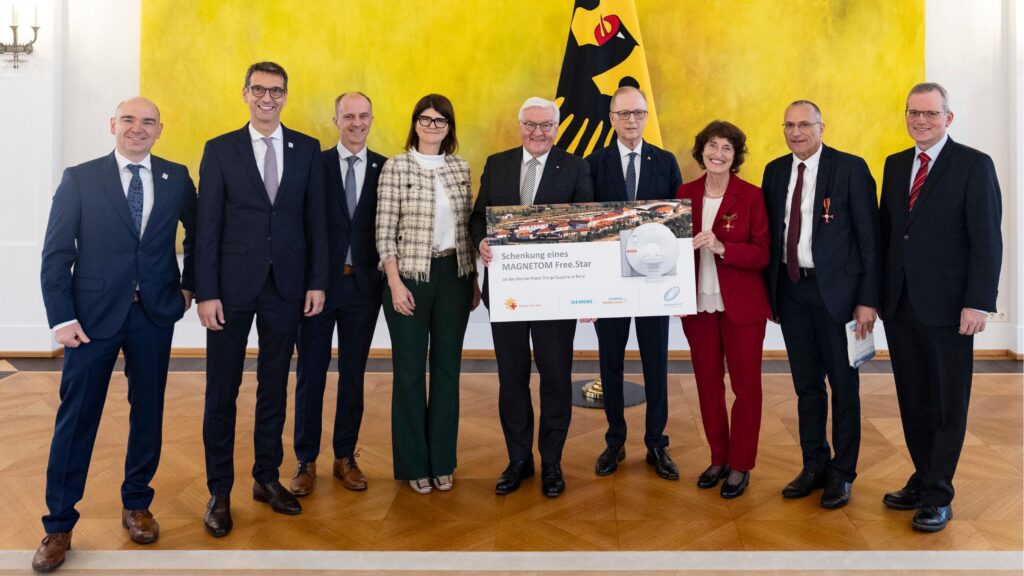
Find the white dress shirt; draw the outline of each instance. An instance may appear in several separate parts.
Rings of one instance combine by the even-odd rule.
[[[536,158],[540,163],[536,168],[536,176],[531,196],[531,204],[534,203],[546,162],[551,150]],[[521,192],[528,168],[527,162],[535,158],[523,147],[523,159],[521,165],[518,191],[519,189]]]
[[[341,182],[344,185],[349,167],[347,158],[351,156],[355,156],[359,158],[355,163],[352,168],[355,172],[356,192],[356,200],[357,206],[360,197],[365,177],[367,160],[367,147],[364,146],[358,153],[353,154],[339,142],[336,148],[341,159],[340,168]],[[347,189],[345,192],[347,198]]]
[[[143,209],[141,225],[140,239],[144,233],[154,204],[154,189],[153,176],[151,166],[151,155],[148,154],[142,161],[136,163],[125,157],[115,150],[114,153],[118,168],[118,172],[126,199],[127,198],[130,182],[132,178],[132,172],[127,168],[131,164],[139,164],[142,168],[139,173],[143,188]]]
[[[426,170],[434,172],[433,177],[435,189],[435,205],[432,247],[433,251],[440,251],[455,248],[455,220],[451,204],[444,187],[443,180],[436,172],[438,168],[442,167],[445,163],[445,155],[424,155],[414,149],[410,149],[410,153],[420,167]]]
[[[949,138],[947,133],[940,141],[932,146],[927,150],[922,150],[916,145],[914,151],[914,156],[910,178],[907,190],[908,198],[921,163],[919,156],[923,151],[930,158],[928,166],[929,174],[934,166],[937,159]]]
[[[801,160],[794,154],[786,201],[785,218],[785,227],[783,233],[783,239],[788,238],[789,220],[798,171],[798,165],[802,162],[805,166],[803,177],[803,186],[800,209],[801,217],[801,223],[797,249],[799,268],[814,268],[811,241],[814,220],[814,202],[816,190],[816,180],[823,146],[819,146],[818,150],[806,160]],[[783,262],[788,264],[787,251],[783,250]]]
[[[617,145],[620,155],[622,169],[624,178],[627,172],[629,161],[629,153],[637,153],[634,159],[635,175],[634,189],[639,196],[639,189],[638,187],[642,157],[641,152],[643,143],[642,139],[637,145],[636,148],[631,150],[624,145],[620,139],[616,138]]]
[[[265,180],[264,172],[265,164],[265,158],[267,151],[267,146],[263,139],[264,135],[258,132],[250,123],[248,127],[252,139],[252,143],[256,164],[260,174],[261,180]],[[280,183],[284,170],[283,137],[283,131],[280,123],[270,137],[273,138],[274,148],[274,152],[276,156],[277,164],[278,183]]]

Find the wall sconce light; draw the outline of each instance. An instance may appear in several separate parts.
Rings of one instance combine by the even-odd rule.
[[[33,46],[37,38],[39,27],[38,23],[38,5],[35,9],[35,20],[34,24],[31,28],[33,32],[33,39],[27,43],[19,44],[18,39],[18,13],[16,5],[12,5],[11,12],[11,27],[13,39],[11,43],[6,43],[0,42],[0,67],[17,69],[21,67],[24,62],[27,62],[27,57],[33,53]]]

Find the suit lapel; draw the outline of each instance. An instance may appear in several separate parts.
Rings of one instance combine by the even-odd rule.
[[[930,168],[915,205],[915,209],[909,213],[908,220],[908,225],[912,222],[916,214],[920,213],[922,205],[928,202],[930,197],[934,196],[937,183],[941,178],[943,174],[952,163],[952,158],[956,153],[958,145],[949,138],[938,158]],[[906,199],[906,202],[909,206],[909,189],[908,187],[907,194],[903,195]],[[913,164],[913,156],[911,156],[911,171]],[[910,182],[910,177],[908,173],[906,181]]]
[[[124,223],[135,237],[139,238],[132,218],[131,213],[120,177],[116,161],[113,152],[104,160],[101,166],[101,177],[103,186],[114,209]]]
[[[641,158],[640,169],[637,186],[637,199],[641,199],[645,192],[652,187],[652,182],[657,171],[657,157],[654,153],[653,146],[644,141],[641,148],[640,153]],[[622,172],[620,166],[620,173]]]
[[[500,187],[503,192],[498,196],[503,196],[507,194],[508,197],[495,203],[497,205],[521,205],[520,192],[520,180],[524,150],[522,146],[508,151],[502,159],[501,172],[508,172],[503,177],[499,171]]]
[[[263,199],[269,204],[269,200],[264,183],[256,163],[253,146],[248,124],[237,132],[236,145],[240,158],[243,169],[248,175],[257,189],[262,192]]]
[[[367,148],[367,156],[366,160],[367,164],[364,174],[364,178],[356,208],[356,213],[360,214],[365,210],[364,206],[368,204],[373,204],[370,200],[376,191],[376,184],[381,166],[375,160],[371,151]]]
[[[812,206],[812,239],[818,229],[823,209],[823,204],[826,192],[829,188],[828,183],[833,169],[834,159],[834,151],[823,144],[816,178],[814,203]]]
[[[152,209],[147,224],[147,229],[154,229],[155,225],[172,215],[171,207],[173,198],[170,189],[170,179],[167,169],[166,162],[159,158],[151,155],[151,163],[153,182],[154,196]],[[143,242],[154,235],[147,234],[143,236]],[[167,179],[163,178],[168,175]]]
[[[558,203],[557,198],[548,201],[547,197],[553,195],[560,172],[564,153],[559,149],[553,147],[545,163],[539,185],[534,200],[534,205]]]
[[[344,189],[341,176],[341,156],[337,149],[333,149],[328,156],[327,167],[329,182],[329,194],[333,202],[337,203],[343,215],[351,221],[351,215],[348,214],[347,203],[345,197],[346,192]]]
[[[705,189],[707,176],[704,174],[693,184],[699,187],[700,194],[693,194],[691,201],[692,228],[694,236],[703,231],[703,210],[704,199],[703,190]]]
[[[730,175],[726,190],[719,209],[718,214],[715,219],[712,227],[723,221],[722,217],[728,215],[733,207],[742,197],[743,192],[738,183],[738,178],[734,175]]]
[[[914,155],[914,147],[900,154],[897,160],[898,163],[895,169],[898,176],[898,185],[893,188],[892,193],[895,197],[890,200],[895,204],[897,214],[892,215],[894,219],[898,218],[897,222],[903,222],[905,227],[909,222],[908,216],[910,181]]]
[[[775,184],[774,188],[776,192],[775,211],[774,217],[777,223],[778,221],[776,243],[782,246],[779,253],[784,249],[785,244],[784,240],[786,216],[786,204],[788,193],[788,187],[793,167],[793,154],[788,154],[780,165],[775,175]]]
[[[627,197],[625,185],[625,179],[621,163],[621,158],[618,152],[617,140],[610,146],[606,148],[606,155],[605,162],[616,196],[615,200],[625,201]]]
[[[295,179],[297,152],[294,147],[294,143],[293,132],[282,125],[282,140],[281,145],[283,148],[283,171],[277,195],[275,199],[275,203],[280,202],[283,195],[287,192],[290,182]]]

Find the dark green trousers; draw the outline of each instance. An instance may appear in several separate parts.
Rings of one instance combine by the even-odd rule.
[[[472,296],[472,277],[457,277],[457,257],[450,256],[431,260],[430,281],[420,283],[403,277],[403,281],[414,297],[415,310],[412,316],[403,316],[394,310],[390,289],[384,289],[383,308],[391,337],[393,368],[392,433],[394,476],[400,480],[408,480],[452,474],[455,468],[459,413],[459,383],[463,342],[469,315]],[[426,376],[426,367],[429,361],[430,376],[429,393]]]

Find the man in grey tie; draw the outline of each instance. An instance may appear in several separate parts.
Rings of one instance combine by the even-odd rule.
[[[376,192],[378,178],[386,158],[368,149],[366,143],[373,120],[372,105],[368,97],[360,92],[349,92],[336,97],[334,122],[339,134],[338,145],[322,152],[326,186],[329,251],[328,285],[324,309],[320,314],[304,318],[299,328],[294,446],[298,465],[290,487],[292,493],[300,497],[309,494],[315,489],[317,457],[319,453],[322,431],[323,399],[331,356],[332,337],[337,326],[338,356],[338,390],[333,432],[334,474],[346,489],[359,491],[367,489],[367,478],[360,470],[355,458],[356,445],[363,413],[363,387],[366,364],[381,304],[383,286],[375,240]]]
[[[627,86],[618,89],[612,97],[609,116],[616,135],[615,143],[587,156],[594,187],[596,201],[609,202],[668,199],[674,198],[683,181],[675,155],[643,140],[648,108],[646,96],[638,88]],[[670,480],[679,480],[678,468],[668,453],[669,438],[664,434],[668,416],[667,387],[667,369],[669,316],[655,317],[636,317],[635,322],[637,340],[642,363],[646,396],[646,421],[644,443],[647,449],[646,460],[658,476]],[[624,460],[627,429],[624,414],[623,384],[625,351],[630,331],[631,317],[599,319],[595,324],[599,347],[600,371],[608,429],[605,435],[606,447],[595,463],[596,475],[614,474],[620,461]]]
[[[248,125],[207,142],[200,167],[196,268],[196,298],[201,322],[207,330],[207,383],[203,433],[210,500],[205,519],[206,531],[219,538],[231,531],[230,496],[234,478],[233,460],[236,406],[250,330],[255,318],[259,342],[254,440],[255,453],[253,499],[269,503],[276,513],[300,514],[299,501],[279,483],[279,470],[283,457],[281,436],[285,420],[288,375],[300,319],[321,313],[328,281],[324,173],[317,140],[282,126],[280,116],[288,98],[287,72],[274,62],[260,62],[249,67],[241,95],[249,110]]]
[[[571,417],[571,375],[575,320],[491,323],[499,377],[499,411],[510,462],[498,480],[495,493],[506,494],[519,489],[522,480],[534,474],[533,443],[534,419],[529,382],[531,373],[531,338],[540,380],[541,407],[538,446],[541,457],[542,491],[548,497],[560,496],[565,487],[560,461]],[[559,109],[554,103],[538,97],[526,99],[519,112],[519,125],[522,145],[489,157],[482,174],[480,190],[469,223],[472,240],[478,246],[485,265],[489,265],[493,255],[486,239],[486,210],[487,206],[532,205],[588,202],[594,198],[587,162],[552,145],[558,128]],[[483,301],[490,308],[487,275],[485,271]]]

